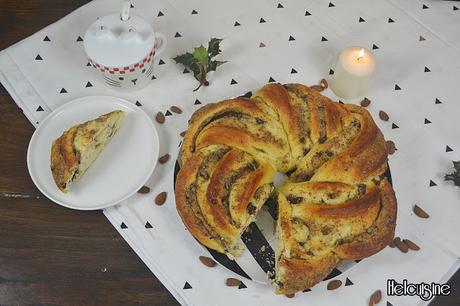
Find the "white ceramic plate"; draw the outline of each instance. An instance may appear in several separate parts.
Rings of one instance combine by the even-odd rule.
[[[89,96],[74,100],[60,107],[51,113],[39,126],[30,140],[27,157],[28,169],[33,181],[40,191],[51,200],[65,207],[82,210],[100,209],[111,206],[133,195],[150,177],[156,165],[159,152],[159,139],[154,125],[150,118],[138,106],[119,98],[104,96]],[[121,110],[126,113],[125,118],[118,132],[83,176],[76,182],[71,185],[70,190],[67,194],[60,191],[53,180],[50,168],[50,156],[52,141],[59,137],[63,132],[72,126],[98,117],[114,110]]]

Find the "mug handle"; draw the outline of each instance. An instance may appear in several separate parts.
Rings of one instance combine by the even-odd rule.
[[[155,42],[154,46],[155,54],[157,55],[159,54],[165,49],[166,45],[166,36],[161,33],[155,33]]]

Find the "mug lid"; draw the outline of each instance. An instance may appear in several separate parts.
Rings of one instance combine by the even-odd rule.
[[[99,64],[108,67],[122,67],[131,65],[140,61],[151,52],[154,47],[155,41],[155,37],[153,27],[146,21],[140,17],[132,15],[126,20],[122,20],[122,16],[118,13],[101,17],[92,24],[86,32],[84,38],[84,46],[86,54],[90,59]]]

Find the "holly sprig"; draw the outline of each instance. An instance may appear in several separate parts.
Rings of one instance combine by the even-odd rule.
[[[179,64],[183,64],[184,66],[192,71],[196,80],[199,81],[199,86],[193,90],[196,91],[203,85],[208,86],[209,84],[207,77],[208,72],[212,71],[216,71],[217,67],[218,67],[227,62],[228,61],[221,61],[212,59],[221,53],[220,44],[223,39],[215,38],[211,38],[208,44],[207,50],[203,45],[194,48],[193,52],[187,52],[181,55],[176,56],[173,60]]]

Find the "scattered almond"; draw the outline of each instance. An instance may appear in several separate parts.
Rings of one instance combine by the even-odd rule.
[[[330,281],[327,285],[327,289],[330,290],[334,290],[338,288],[342,285],[342,281],[338,280],[334,280]]]
[[[420,250],[420,247],[416,244],[410,240],[408,239],[403,239],[403,243],[410,249],[416,251]]]
[[[395,248],[395,245],[393,240],[387,245],[391,248]]]
[[[393,241],[396,246],[401,252],[406,253],[408,252],[408,247],[404,242],[403,243],[399,237],[395,237]]]
[[[370,105],[371,101],[370,99],[369,101],[369,99],[365,97],[360,103],[360,104],[362,107],[366,107]]]
[[[369,302],[369,306],[374,306],[374,305],[379,303],[380,302],[382,298],[382,294],[381,290],[376,290],[370,297]]]
[[[185,136],[186,132],[187,131],[184,131],[180,133],[180,136],[183,137]]]
[[[160,157],[158,161],[162,164],[163,164],[167,162],[169,160],[170,156],[168,153]]]
[[[320,82],[320,86],[324,89],[328,88],[328,83],[326,79],[321,79]]]
[[[226,285],[231,287],[238,286],[240,285],[241,281],[235,278],[227,278],[225,284],[226,282]]]
[[[390,155],[394,154],[396,150],[395,143],[393,141],[389,140],[386,141],[386,147],[387,145],[388,152]]]
[[[162,112],[158,112],[156,115],[156,117],[155,117],[157,122],[161,124],[163,124],[165,121],[165,117],[163,113]]]
[[[171,106],[170,109],[171,111],[175,113],[180,114],[182,113],[182,111],[179,107],[175,106]]]
[[[166,200],[167,194],[166,192],[162,192],[158,194],[155,198],[155,203],[158,205],[162,205],[164,204]]]
[[[323,91],[325,89],[320,85],[314,85],[310,87],[310,88],[319,92]]]
[[[286,294],[284,295],[288,298],[292,298],[295,297],[295,293],[291,293],[293,294]]]
[[[145,194],[150,192],[150,188],[146,186],[142,186],[137,192],[141,194]]]
[[[205,266],[210,267],[215,267],[217,264],[212,258],[204,256],[199,256],[199,259]]]
[[[387,113],[381,110],[379,112],[379,116],[381,120],[386,121],[390,120],[389,119],[389,117]]]
[[[423,218],[429,218],[429,214],[425,212],[422,208],[417,205],[414,205],[413,207],[413,211],[418,217]]]

